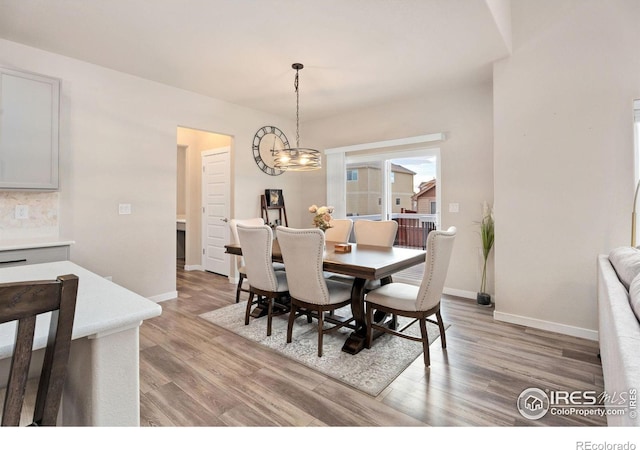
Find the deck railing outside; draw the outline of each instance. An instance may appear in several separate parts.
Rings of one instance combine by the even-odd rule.
[[[394,246],[404,247],[425,249],[427,236],[430,231],[437,229],[437,216],[433,214],[403,213],[392,213],[391,219],[398,222],[398,230]],[[381,214],[376,214],[372,215],[349,216],[354,222],[358,220],[381,220]]]

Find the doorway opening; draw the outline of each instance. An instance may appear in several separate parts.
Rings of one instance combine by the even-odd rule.
[[[426,239],[429,232],[438,228],[440,212],[439,207],[440,190],[438,184],[438,161],[439,151],[431,150],[415,150],[409,153],[379,154],[371,154],[345,157],[346,201],[346,216],[354,221],[363,220],[393,220],[398,222],[398,230],[394,246],[425,249]]]
[[[334,217],[349,217],[355,221],[364,219],[375,220],[396,220],[399,225],[395,245],[399,246],[425,248],[427,233],[440,227],[440,216],[442,183],[440,161],[440,149],[436,143],[445,140],[445,133],[433,133],[433,134],[333,148],[325,150],[327,166],[327,202],[334,207]]]
[[[426,135],[340,147],[325,150],[327,169],[327,202],[334,207],[334,217],[349,217],[355,221],[364,219],[375,220],[394,220],[398,222],[398,230],[394,246],[425,248],[428,232],[440,228],[442,180],[439,148],[436,143],[446,140],[444,132]],[[424,263],[395,274],[394,279],[419,286],[424,273]]]
[[[176,264],[187,271],[196,270],[205,270],[204,259],[203,226],[204,203],[202,186],[203,178],[203,154],[209,151],[225,148],[231,148],[233,138],[228,135],[185,127],[177,127],[176,226],[177,237],[176,252]],[[231,203],[231,190],[227,189],[225,202]]]

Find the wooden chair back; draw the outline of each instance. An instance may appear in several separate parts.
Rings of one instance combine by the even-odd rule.
[[[66,373],[71,342],[79,278],[75,275],[63,275],[54,280],[21,282],[0,284],[0,324],[16,321],[16,338],[10,368],[0,426],[18,426],[24,401],[33,347],[37,315],[50,313],[49,331],[41,375],[39,381],[32,425],[47,426],[56,425]]]

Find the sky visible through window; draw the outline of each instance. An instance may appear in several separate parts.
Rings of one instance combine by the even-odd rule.
[[[414,177],[414,191],[417,193],[420,183],[436,178],[436,156],[426,156],[424,157],[417,157],[397,159],[390,160],[392,163],[402,166],[416,173]]]

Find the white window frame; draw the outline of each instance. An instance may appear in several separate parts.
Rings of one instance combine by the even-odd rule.
[[[345,174],[347,162],[370,161],[373,154],[379,160],[386,160],[385,171],[387,175],[391,172],[391,164],[389,160],[429,155],[435,156],[437,161],[436,168],[436,178],[440,187],[436,190],[437,222],[439,228],[441,214],[440,210],[443,181],[441,175],[441,167],[440,148],[433,145],[446,139],[445,133],[434,133],[432,134],[392,140],[381,141],[327,149],[324,151],[327,170],[327,204],[334,206],[334,218],[346,218],[346,178]],[[391,189],[389,182],[383,190],[382,195],[383,212],[391,211],[390,205]],[[383,180],[388,180],[389,176],[384,176]]]
[[[634,132],[634,185],[633,189],[636,194],[634,195],[634,201],[637,202],[637,197],[635,197],[638,193],[640,180],[640,98],[633,101],[633,112],[634,124],[633,128]],[[637,241],[637,236],[640,236],[639,222],[634,214],[633,220],[635,220],[635,230],[636,242],[633,242],[633,236],[631,240],[631,245],[639,245]],[[639,208],[635,203],[633,211],[637,214]]]
[[[634,170],[634,177],[636,185],[640,178],[640,99],[636,99],[633,103],[634,123],[634,148],[635,152],[634,155],[635,159]]]

